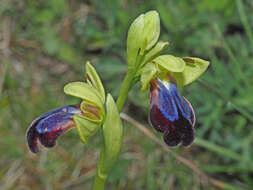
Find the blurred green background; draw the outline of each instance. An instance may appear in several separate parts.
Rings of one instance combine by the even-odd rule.
[[[253,0],[182,0],[178,1],[166,0],[155,1],[135,0],[36,0],[0,0],[0,189],[44,189],[48,190],[59,189],[91,189],[101,142],[101,134],[99,133],[84,145],[78,140],[77,134],[74,130],[60,138],[56,147],[50,150],[46,149],[35,155],[29,152],[25,140],[25,132],[33,119],[49,110],[69,104],[78,103],[78,99],[64,95],[62,86],[71,81],[84,80],[84,64],[88,59],[95,66],[102,79],[107,91],[117,97],[126,69],[125,51],[127,31],[131,22],[141,13],[154,9],[159,12],[161,19],[161,40],[168,40],[170,44],[166,52],[178,56],[193,56],[208,60],[212,63],[207,72],[196,82],[183,89],[182,94],[190,100],[196,111],[196,142],[188,149],[181,147],[172,150],[176,153],[189,160],[211,177],[225,182],[238,189],[253,189],[253,80]],[[119,159],[109,177],[106,189],[119,190],[138,190],[142,189],[153,190],[197,190],[201,189],[210,190],[217,188],[174,158],[133,126],[125,124],[123,144]],[[148,113],[149,101],[148,92],[140,93],[138,84],[131,92],[124,112],[143,124],[161,139],[160,135],[148,125]]]

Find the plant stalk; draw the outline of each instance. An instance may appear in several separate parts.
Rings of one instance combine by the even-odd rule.
[[[129,68],[123,82],[122,87],[121,87],[119,96],[116,102],[119,112],[121,111],[124,105],[127,98],[128,94],[131,89],[133,80],[135,76],[135,70],[129,70]]]
[[[127,98],[128,94],[132,87],[134,78],[136,73],[135,69],[128,69],[127,73],[122,84],[122,85],[119,96],[116,103],[118,108],[119,112],[121,111]],[[98,174],[98,170],[96,173],[95,180],[93,188],[93,190],[104,190],[104,189],[106,178],[101,178]]]
[[[104,188],[105,183],[106,179],[107,178],[103,178],[99,177],[98,173],[96,173],[95,182],[94,183],[93,190],[103,190]]]

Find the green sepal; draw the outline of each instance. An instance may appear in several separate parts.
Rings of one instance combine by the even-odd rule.
[[[151,61],[162,53],[162,52],[169,44],[170,43],[166,42],[161,41],[157,43],[153,48],[149,50],[147,54],[146,54],[144,59],[142,63],[142,67],[143,66],[147,63]]]
[[[210,62],[204,60],[199,58],[191,57],[184,57],[183,60],[185,61],[186,65],[184,71],[180,73],[172,73],[177,82],[178,86],[184,86],[189,84],[194,81],[198,78],[205,72],[208,67],[210,63]]]
[[[102,101],[105,102],[105,93],[104,88],[99,76],[96,71],[94,67],[88,62],[86,64],[86,73],[87,83],[93,87],[97,89],[102,98]]]
[[[183,59],[181,58],[170,55],[162,55],[157,57],[152,61],[158,64],[159,69],[171,72],[183,72],[185,68],[185,63]]]
[[[81,141],[84,143],[86,143],[90,137],[94,135],[98,130],[101,125],[101,121],[92,120],[83,116],[78,115],[74,115],[73,118],[74,122],[76,126],[77,131]]]
[[[144,14],[142,14],[134,20],[129,29],[127,39],[127,62],[129,67],[134,67],[135,62],[140,48],[141,48],[142,45],[144,40],[142,33],[143,33],[144,25]]]
[[[103,129],[104,143],[104,147],[100,155],[98,166],[98,172],[101,177],[105,177],[115,162],[117,160],[121,145],[123,132],[123,128],[119,113],[116,105],[111,95],[109,93],[107,96],[106,107],[107,113],[106,111],[106,116],[105,121],[102,128]]]
[[[148,63],[143,67],[141,75],[141,82],[142,86],[141,90],[144,91],[149,87],[149,84],[150,82],[156,75],[158,71],[157,65],[155,63],[149,62],[151,63]]]
[[[77,97],[87,101],[93,103],[97,105],[102,109],[103,109],[103,105],[104,103],[102,98],[97,89],[96,89],[92,87],[88,84],[83,82],[71,82],[64,86],[64,92],[69,95]]]
[[[143,34],[145,45],[144,43],[142,47],[145,46],[145,49],[141,50],[144,52],[146,50],[148,50],[153,47],[156,43],[159,37],[160,33],[160,20],[159,15],[157,11],[148,11],[144,16],[144,28],[142,36]]]

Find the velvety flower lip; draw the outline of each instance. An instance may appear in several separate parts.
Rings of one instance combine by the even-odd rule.
[[[194,111],[189,101],[183,97],[179,95],[175,81],[170,81],[170,82],[156,78],[151,81],[150,102],[150,112],[149,119],[150,117],[150,122],[155,129],[163,133],[163,138],[167,145],[172,146],[177,146],[180,142],[184,146],[188,146],[193,142],[194,138],[194,132],[195,116]]]
[[[39,151],[38,140],[43,146],[48,147],[53,147],[56,143],[57,138],[61,135],[73,128],[75,127],[75,125],[73,119],[74,114],[81,114],[80,105],[78,104],[76,105],[71,105],[65,106],[61,108],[53,110],[35,119],[31,124],[28,129],[27,134],[27,140],[28,146],[31,152],[36,153]]]

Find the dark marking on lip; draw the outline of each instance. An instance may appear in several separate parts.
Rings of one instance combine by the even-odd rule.
[[[184,61],[188,63],[194,64],[195,62],[193,59],[189,58],[183,58]]]

